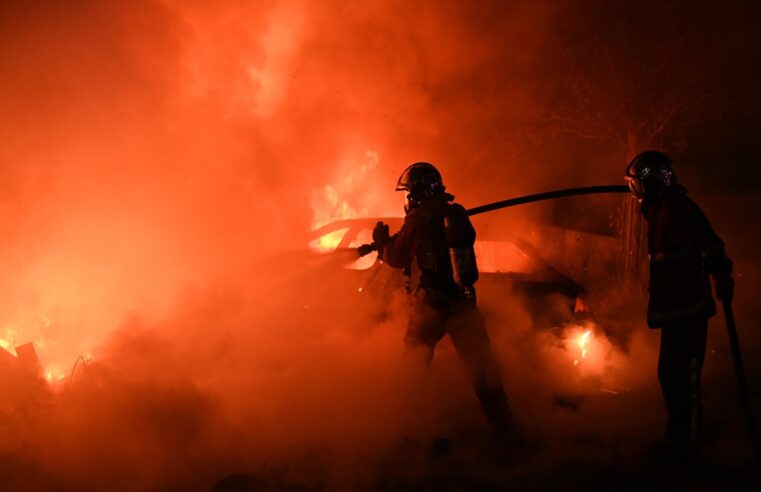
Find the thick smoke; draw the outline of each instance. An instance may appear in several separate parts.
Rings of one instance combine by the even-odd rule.
[[[515,414],[536,454],[518,467],[494,471],[480,461],[484,423],[452,346],[442,341],[430,373],[419,373],[404,356],[405,302],[400,277],[386,268],[375,278],[342,269],[352,255],[319,256],[307,250],[310,229],[345,216],[401,215],[402,198],[391,191],[400,171],[410,162],[427,159],[441,167],[448,187],[465,206],[551,188],[618,181],[629,149],[616,132],[582,135],[564,121],[579,118],[578,77],[609,81],[605,60],[590,60],[585,28],[603,18],[630,31],[599,29],[598,38],[634,60],[645,55],[632,44],[645,17],[629,24],[596,2],[333,2],[287,1],[223,2],[141,0],[108,2],[5,1],[0,9],[0,269],[0,339],[10,348],[33,341],[52,385],[20,372],[3,375],[0,396],[0,488],[10,490],[209,490],[222,477],[331,490],[390,486],[467,469],[474,475],[548,487],[574,463],[571,480],[588,481],[595,465],[634,467],[661,433],[662,412],[655,376],[658,334],[642,329],[641,300],[623,304],[610,277],[615,240],[549,245],[533,227],[537,221],[588,232],[610,231],[620,201],[575,202],[496,214],[475,221],[484,238],[509,231],[530,239],[542,254],[589,287],[599,320],[569,333],[535,330],[524,300],[485,282],[479,295]],[[679,24],[678,8],[690,10],[689,27],[665,23],[654,29],[669,42],[678,38],[693,58],[679,70],[695,70],[695,102],[708,105],[728,94],[743,98],[758,82],[757,18],[746,5],[694,7],[692,3],[655,11]],[[730,175],[758,160],[757,142],[725,128],[758,126],[758,100],[752,96],[738,109],[692,111],[673,134],[651,141],[692,159],[684,172],[702,195],[715,170],[689,147],[695,140],[712,152],[734,147]],[[715,329],[706,370],[714,401],[732,400],[727,345]],[[739,321],[746,322],[759,314],[749,303],[760,284],[757,250],[739,260]],[[736,410],[709,403],[722,455],[743,456],[739,426],[728,423]],[[451,468],[429,463],[430,444],[443,436],[460,443]],[[573,364],[580,356],[575,338],[590,326],[594,331],[589,363]],[[716,198],[707,209],[722,234],[720,216],[736,205]],[[726,229],[728,246],[748,239],[747,228]],[[725,75],[717,97],[715,68]],[[750,354],[761,352],[758,343],[748,339]],[[751,359],[751,384],[759,381]],[[758,203],[754,187],[747,203]]]

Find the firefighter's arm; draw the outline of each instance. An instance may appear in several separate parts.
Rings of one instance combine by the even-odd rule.
[[[718,299],[731,301],[734,293],[734,281],[732,277],[733,261],[726,255],[723,241],[716,233],[702,210],[694,203],[690,202],[690,214],[698,236],[698,240],[703,252],[706,271],[711,274],[714,280],[716,295]]]
[[[733,265],[731,260],[725,253],[724,243],[714,230],[704,213],[694,202],[689,202],[691,221],[696,230],[697,238],[704,255],[706,269],[708,273],[715,274],[725,271],[731,272]]]
[[[421,211],[416,209],[412,211],[405,217],[405,221],[400,231],[394,235],[381,240],[382,244],[378,244],[379,257],[390,266],[396,268],[404,268],[412,262],[419,243],[420,230],[422,217],[420,215]]]

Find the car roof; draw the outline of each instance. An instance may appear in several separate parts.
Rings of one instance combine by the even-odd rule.
[[[498,234],[490,234],[491,237],[483,238],[479,235],[476,247],[484,246],[477,244],[487,242],[492,248],[507,247],[514,247],[532,263],[534,273],[550,281],[572,284],[583,291],[583,287],[568,276],[562,273],[542,256],[538,249],[531,242],[501,227]],[[372,228],[379,222],[383,222],[389,225],[392,231],[400,229],[404,221],[404,217],[369,217],[361,218],[341,219],[324,225],[311,231],[309,237],[310,242],[329,234],[344,230],[346,230],[336,247],[336,250],[349,248],[355,243],[360,233]],[[485,269],[485,273],[510,273],[497,269]]]

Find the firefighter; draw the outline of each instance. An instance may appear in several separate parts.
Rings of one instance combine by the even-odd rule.
[[[408,352],[428,366],[432,359],[436,345],[447,333],[467,371],[494,437],[501,443],[516,443],[516,430],[501,381],[499,369],[492,353],[483,317],[477,306],[474,284],[478,277],[473,248],[476,233],[462,206],[453,202],[454,196],[446,192],[439,172],[431,163],[419,162],[411,165],[403,172],[396,185],[396,191],[406,191],[405,220],[400,231],[390,237],[388,225],[379,222],[373,232],[373,241],[379,252],[379,258],[391,267],[403,269],[407,275],[412,275],[410,286],[411,305],[407,330],[404,339]]]
[[[671,161],[664,153],[650,150],[640,153],[630,163],[626,172],[626,180],[631,191],[641,203],[641,209],[647,223],[649,262],[649,296],[647,318],[649,327],[661,329],[658,377],[668,412],[667,427],[667,445],[669,450],[694,456],[699,450],[701,423],[700,381],[706,348],[708,319],[716,314],[716,305],[713,297],[709,276],[713,277],[715,294],[719,300],[731,301],[733,294],[732,261],[726,256],[722,240],[717,236],[703,212],[687,195],[687,190],[679,184]]]

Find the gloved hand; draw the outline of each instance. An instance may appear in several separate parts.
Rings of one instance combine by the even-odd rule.
[[[377,250],[380,251],[385,247],[388,242],[390,237],[389,226],[379,221],[376,225],[372,233],[372,238]]]
[[[731,301],[733,298],[735,284],[730,271],[721,271],[713,274],[715,287],[716,297],[722,301]]]

